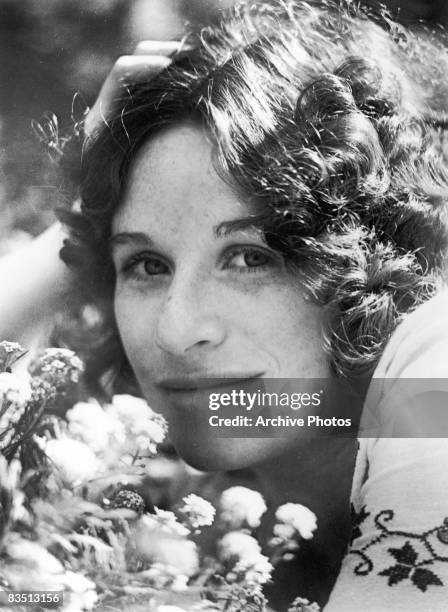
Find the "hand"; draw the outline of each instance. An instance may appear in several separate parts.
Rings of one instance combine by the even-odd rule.
[[[184,43],[179,41],[142,41],[137,46],[133,55],[122,56],[117,60],[102,87],[98,98],[86,117],[84,128],[86,136],[91,137],[101,124],[107,121],[114,109],[115,104],[123,88],[129,85],[149,80],[156,75],[170,64],[172,56],[185,47]]]

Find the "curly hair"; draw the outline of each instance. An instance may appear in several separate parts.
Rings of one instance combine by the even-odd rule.
[[[260,203],[260,214],[246,221],[263,229],[268,244],[282,253],[288,262],[299,270],[311,298],[323,306],[326,317],[323,344],[335,374],[344,376],[371,375],[388,339],[403,316],[431,297],[441,284],[448,241],[446,212],[448,184],[437,125],[443,126],[444,82],[448,60],[445,44],[432,33],[411,34],[384,15],[373,15],[350,2],[274,0],[257,5],[243,4],[229,12],[219,25],[205,28],[190,37],[191,49],[175,56],[172,64],[149,82],[129,87],[114,117],[100,128],[79,161],[81,213],[64,213],[72,235],[61,251],[62,259],[79,273],[78,313],[76,339],[87,357],[90,384],[103,385],[107,379],[116,389],[133,383],[133,376],[123,351],[113,315],[114,274],[108,247],[112,219],[121,202],[130,167],[141,145],[157,132],[188,117],[205,124],[215,145],[214,162],[220,176],[242,191],[246,198]],[[98,308],[101,317],[85,316],[86,304]],[[73,155],[66,154],[62,163],[73,170]]]

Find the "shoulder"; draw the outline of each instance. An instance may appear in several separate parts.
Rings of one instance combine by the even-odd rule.
[[[448,288],[444,288],[434,297],[418,307],[415,311],[405,317],[392,336],[385,349],[373,376],[375,378],[426,377],[448,376]]]
[[[352,541],[327,608],[329,612],[356,610],[362,605],[367,612],[383,609],[410,611],[425,609],[437,611],[446,610],[448,577],[448,462],[448,291],[444,290],[405,318],[388,343],[370,386],[363,415],[364,421],[371,425],[374,435],[360,439],[352,492],[353,516]],[[429,435],[422,434],[428,424],[436,425]]]
[[[414,438],[448,436],[448,290],[444,289],[433,298],[419,307],[402,321],[392,336],[385,349],[371,380],[365,400],[360,425],[360,437],[380,438],[416,437]]]

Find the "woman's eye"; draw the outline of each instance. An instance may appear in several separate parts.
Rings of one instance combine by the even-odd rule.
[[[226,268],[236,269],[241,272],[258,271],[265,269],[268,266],[274,264],[274,257],[265,251],[260,249],[247,247],[243,248],[240,248],[231,252],[226,262]]]
[[[131,258],[125,265],[123,269],[124,275],[138,280],[144,280],[150,277],[157,277],[171,273],[170,272],[170,268],[164,261],[154,256],[146,254],[140,254]]]
[[[143,267],[146,274],[151,275],[156,275],[165,274],[169,272],[168,267],[162,262],[158,260],[152,259],[148,259],[141,262]]]

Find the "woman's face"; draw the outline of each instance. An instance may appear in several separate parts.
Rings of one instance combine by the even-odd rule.
[[[169,420],[171,437],[179,452],[188,462],[202,469],[231,469],[255,464],[284,451],[286,442],[280,438],[217,438],[202,427],[208,406],[204,398],[209,391],[204,385],[204,379],[229,378],[245,379],[327,377],[330,373],[322,351],[321,309],[305,299],[299,277],[287,269],[281,256],[269,248],[258,229],[245,229],[222,234],[216,230],[224,222],[247,217],[252,211],[230,186],[219,177],[212,164],[212,147],[202,126],[185,122],[165,130],[148,141],[140,151],[132,167],[123,203],[114,218],[111,243],[116,276],[115,316],[124,347],[146,399]]]

